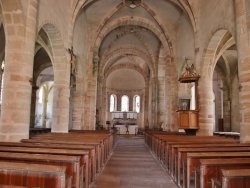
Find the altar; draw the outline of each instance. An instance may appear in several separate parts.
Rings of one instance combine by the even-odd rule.
[[[134,136],[138,127],[138,125],[115,125],[116,129],[117,127],[118,134],[134,134]]]
[[[137,113],[135,112],[112,112],[112,123],[113,127],[116,127],[118,131],[118,134],[135,134],[138,127],[137,120]]]

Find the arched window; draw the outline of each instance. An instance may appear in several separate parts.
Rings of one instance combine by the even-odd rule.
[[[112,94],[110,97],[110,112],[116,111],[117,98],[116,95]]]
[[[43,96],[44,92],[44,86],[42,85],[39,90],[39,94],[38,103],[42,104],[43,102],[43,98],[44,94]]]
[[[136,111],[138,114],[140,111],[140,96],[136,95],[135,97],[134,95],[133,102],[133,111]]]
[[[51,125],[52,112],[53,104],[53,95],[54,85],[54,81],[48,81],[44,83],[43,83],[40,87],[37,94],[38,98],[36,105],[36,111],[35,126],[38,127],[42,126],[46,127],[50,127]]]
[[[123,97],[122,95],[121,102],[121,111],[125,111],[125,112],[129,111],[129,100],[128,96],[124,95]]]

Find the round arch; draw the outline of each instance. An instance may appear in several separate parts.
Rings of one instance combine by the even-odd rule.
[[[149,68],[154,76],[156,75],[155,69],[153,64],[149,56],[143,51],[139,49],[134,46],[124,46],[116,49],[105,56],[101,59],[100,64],[100,71],[101,75],[103,75],[105,74],[105,70],[107,67],[107,63],[111,61],[111,59],[119,57],[123,57],[126,54],[130,54],[141,57],[144,61],[148,64]]]
[[[202,63],[201,64],[201,77],[199,85],[199,96],[203,96],[199,98],[200,118],[199,116],[200,127],[199,131],[196,133],[199,135],[212,135],[213,133],[214,122],[213,101],[214,97],[213,96],[213,77],[214,69],[218,59],[218,55],[221,56],[221,51],[225,51],[224,45],[228,46],[227,45],[227,41],[229,40],[222,40],[224,36],[228,34],[230,30],[223,28],[219,28],[215,30],[214,31],[209,40],[205,49]]]
[[[67,52],[64,47],[62,37],[60,31],[56,25],[49,21],[46,21],[40,26],[38,32],[41,28],[45,31],[48,37],[51,44],[51,57],[52,55],[51,61],[54,69],[54,83],[53,106],[53,112],[52,132],[68,132],[69,126],[69,102],[70,92],[69,88],[70,82],[70,63],[67,62],[68,60],[66,53]],[[59,111],[62,113],[57,113]]]
[[[117,65],[108,70],[104,76],[104,83],[106,83],[107,78],[110,74],[118,69],[124,68],[134,70],[141,74],[143,77],[145,81],[146,84],[148,81],[147,75],[137,66],[125,64],[120,64],[118,65]]]

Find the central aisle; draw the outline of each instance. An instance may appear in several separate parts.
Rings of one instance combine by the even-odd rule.
[[[92,188],[177,188],[178,186],[174,183],[169,175],[154,157],[149,150],[147,146],[144,142],[143,137],[127,136],[119,136],[116,147],[115,147],[112,155],[106,165],[104,169],[95,182]]]

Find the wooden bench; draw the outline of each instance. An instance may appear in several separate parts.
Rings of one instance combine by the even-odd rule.
[[[177,159],[178,151],[179,148],[195,148],[210,147],[214,147],[218,146],[218,147],[222,146],[229,147],[234,147],[239,146],[239,143],[234,140],[230,139],[231,140],[225,139],[227,140],[221,139],[216,139],[213,137],[212,137],[208,140],[204,140],[204,138],[203,136],[201,140],[199,139],[187,141],[186,142],[182,141],[172,142],[168,142],[166,146],[166,159],[168,159],[168,169],[170,173],[170,174],[174,175],[175,169],[175,164]],[[249,146],[250,148],[250,144],[246,144],[245,146]]]
[[[92,132],[85,133],[81,132],[80,133],[74,132],[70,132],[72,133],[63,134],[65,133],[51,133],[33,136],[32,139],[37,139],[60,140],[64,140],[68,138],[72,139],[69,141],[81,141],[86,143],[103,143],[103,147],[104,145],[105,149],[109,149],[111,144],[113,143],[109,140],[113,140],[113,134],[109,133],[107,134],[103,134]]]
[[[250,151],[250,147],[213,147],[211,148],[179,148],[178,150],[177,161],[175,169],[177,169],[178,170],[174,172],[177,172],[174,176],[175,183],[176,181],[180,187],[181,184],[181,178],[184,176],[182,175],[183,169],[183,162],[187,160],[187,153],[207,152],[246,152]]]
[[[72,177],[72,181],[71,183],[73,187],[77,188],[81,188],[83,187],[84,171],[84,166],[85,165],[81,164],[80,157],[74,156],[61,156],[59,157],[56,155],[39,154],[21,153],[1,152],[0,153],[0,161],[24,163],[33,164],[42,164],[59,166],[63,166],[67,167],[66,170],[66,175]]]
[[[250,158],[250,152],[232,152],[228,151],[230,152],[215,152],[197,153],[187,153],[187,158],[185,162],[183,162],[183,187],[188,188],[190,187],[192,181],[194,184],[195,174],[195,169],[198,168],[199,168],[200,163],[200,159],[204,159],[223,158]],[[228,149],[230,149],[229,147]]]
[[[79,156],[81,160],[80,160],[82,165],[83,164],[85,168],[84,171],[84,179],[85,187],[89,187],[89,183],[91,182],[90,176],[91,178],[91,174],[89,173],[90,169],[88,152],[86,151],[81,150],[65,149],[57,149],[39,148],[20,147],[14,147],[0,146],[0,152],[9,152],[20,153],[39,154],[48,154],[61,155],[60,157],[64,156],[62,155],[75,156]]]
[[[188,143],[173,143],[172,146],[172,151],[173,152],[169,153],[169,172],[176,178],[174,179],[178,179],[178,162],[177,164],[178,158],[178,149],[181,148],[207,148],[224,147],[250,147],[250,144],[231,143],[203,143],[199,142],[195,143],[193,142],[192,144]],[[180,186],[180,181],[176,180],[178,181],[178,185]],[[180,164],[182,165],[182,163]],[[182,168],[182,166],[180,167]]]
[[[81,150],[89,152],[89,164],[91,165],[89,171],[90,174],[97,174],[97,168],[96,161],[97,161],[95,148],[94,146],[82,145],[65,144],[41,143],[33,143],[7,142],[0,142],[0,146],[16,147],[20,147],[37,148],[43,148],[62,149],[68,149],[77,150]],[[87,173],[86,171],[85,173]]]
[[[100,161],[98,161],[99,168],[103,167],[105,162],[106,161],[111,150],[110,148],[112,144],[111,143],[109,139],[111,135],[95,134],[71,133],[66,134],[60,133],[48,133],[50,134],[37,135],[31,139],[27,140],[22,140],[22,142],[34,142],[53,143],[58,143],[65,144],[69,143],[74,144],[81,144],[94,146],[98,148],[100,155]]]
[[[94,166],[95,168],[92,167],[90,173],[90,180],[94,182],[97,172],[100,172],[102,167],[104,167],[104,165],[108,158],[113,148],[114,144],[114,139],[116,132],[98,131],[80,131],[74,132],[75,131],[66,134],[64,133],[52,133],[37,135],[34,136],[30,139],[26,139],[22,140],[23,143],[42,144],[44,148],[50,148],[55,146],[55,144],[59,145],[60,144],[64,146],[68,144],[73,145],[80,145],[85,146],[94,147],[96,152],[96,160],[90,160],[92,166]],[[47,144],[53,144],[53,146],[48,147],[44,145]]]
[[[25,186],[20,186],[6,185],[0,184],[0,188],[28,188]]]
[[[173,152],[172,151],[172,146],[178,144],[184,144],[182,145],[189,144],[218,144],[218,143],[222,144],[235,143],[235,144],[239,142],[233,139],[213,137],[211,136],[204,136],[200,137],[194,136],[176,136],[172,135],[171,137],[165,138],[161,140],[161,152],[157,154],[162,156],[158,159],[163,161],[163,164],[168,171],[173,177],[173,172],[175,156]]]
[[[165,166],[167,170],[170,170],[170,162],[171,158],[173,155],[171,154],[172,150],[172,146],[173,144],[177,144],[184,143],[182,144],[201,143],[238,143],[240,142],[231,138],[226,138],[209,136],[205,136],[199,137],[195,136],[171,135],[154,135],[154,137],[152,137],[152,147],[153,152],[157,155],[159,159]]]
[[[219,136],[230,137],[235,139],[239,139],[240,137],[240,133],[238,132],[214,132],[213,135]]]
[[[24,163],[4,162],[0,162],[0,184],[11,186],[22,186],[29,187],[52,188],[71,188],[71,177],[67,177],[66,174],[66,167],[59,166],[45,165],[30,164],[28,165]]]
[[[222,177],[221,170],[236,169],[249,169],[250,167],[250,158],[221,158],[219,159],[200,159],[200,168],[195,169],[195,188],[201,188],[199,187],[206,188],[210,188],[212,187],[212,183],[211,179],[216,179],[220,181],[222,181]]]
[[[96,166],[95,171],[100,172],[102,167],[104,166],[103,159],[103,149],[101,147],[99,142],[92,143],[94,142],[88,143],[79,141],[65,140],[58,140],[34,139],[23,139],[20,141],[24,143],[41,144],[58,144],[63,146],[70,145],[83,145],[93,147],[95,148],[96,155],[96,160],[93,160],[94,166]]]
[[[175,161],[177,154],[178,156],[178,149],[181,148],[202,148],[209,147],[207,148],[216,147],[250,147],[250,144],[234,143],[173,143],[172,146],[172,150],[171,155],[172,155],[171,157],[173,161],[174,159]],[[174,161],[173,162],[174,165]]]
[[[110,154],[114,144],[114,133],[107,133],[105,132],[100,134],[99,131],[96,133],[92,131],[83,131],[79,132],[72,132],[67,134],[61,133],[52,133],[40,135],[35,136],[30,139],[22,140],[22,142],[37,143],[53,143],[62,144],[83,145],[92,146],[96,147],[96,151],[98,151],[96,164],[97,168],[97,171],[100,172],[102,167],[104,167],[105,162],[107,161],[108,157]]]
[[[246,188],[250,187],[250,169],[234,169],[232,170],[222,170],[222,182],[216,181],[214,178],[212,181],[212,188],[235,188],[237,187],[242,188]]]

